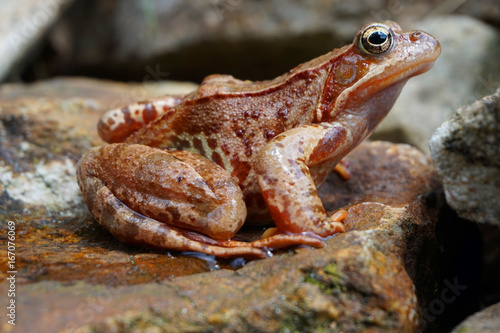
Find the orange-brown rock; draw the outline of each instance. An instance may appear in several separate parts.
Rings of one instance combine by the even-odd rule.
[[[114,98],[131,91],[129,86],[83,80],[64,79],[28,87],[12,85],[0,91],[0,182],[1,236],[6,235],[8,219],[16,223],[16,303],[18,307],[15,331],[30,331],[36,323],[37,332],[69,331],[111,331],[117,329],[128,331],[158,327],[166,331],[218,331],[231,332],[254,331],[271,332],[282,331],[415,332],[429,326],[429,317],[425,312],[438,284],[436,225],[443,200],[440,184],[428,158],[410,146],[377,142],[363,144],[346,158],[353,179],[345,181],[333,173],[320,191],[326,206],[331,210],[343,207],[348,210],[347,232],[330,238],[323,249],[303,247],[277,253],[272,258],[244,263],[240,260],[225,261],[125,246],[117,241],[94,221],[79,198],[72,168],[80,155],[92,145],[99,143],[93,127],[100,113],[112,106]],[[5,296],[8,286],[6,270],[1,270],[0,294]],[[6,267],[7,255],[4,246],[0,253],[1,267]],[[242,236],[251,238],[254,231],[244,230]],[[39,194],[30,196],[31,189]]]

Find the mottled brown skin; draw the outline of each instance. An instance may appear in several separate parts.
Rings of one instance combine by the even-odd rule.
[[[226,75],[213,75],[206,78],[198,90],[182,98],[168,96],[163,100],[141,103],[106,113],[98,124],[101,137],[109,142],[125,142],[94,148],[84,156],[78,165],[78,179],[85,202],[96,219],[122,241],[159,248],[200,252],[225,257],[237,256],[262,257],[269,255],[268,250],[300,244],[323,246],[323,238],[345,230],[342,220],[347,215],[343,211],[328,218],[316,190],[340,160],[370,134],[391,108],[407,79],[429,70],[440,52],[439,42],[423,32],[402,33],[398,25],[392,22],[363,26],[352,44],[336,50],[301,65],[274,80],[258,82],[242,81]],[[244,222],[261,223],[272,218],[278,230],[268,237],[248,243],[231,240]],[[375,30],[387,34],[385,39],[370,34]]]

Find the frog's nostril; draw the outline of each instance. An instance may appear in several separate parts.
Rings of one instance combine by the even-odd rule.
[[[415,32],[414,32],[410,35],[410,39],[411,41],[415,41],[419,40],[422,36],[422,32],[418,31]]]

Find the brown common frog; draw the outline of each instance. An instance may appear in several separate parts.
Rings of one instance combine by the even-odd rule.
[[[272,80],[258,82],[242,81],[228,75],[211,75],[204,80],[199,89],[185,96],[169,96],[153,101],[137,103],[119,110],[112,110],[104,114],[98,126],[100,136],[110,144],[93,149],[83,156],[78,166],[78,179],[84,200],[94,217],[117,238],[127,243],[140,244],[156,248],[201,252],[222,257],[266,257],[270,250],[300,244],[322,246],[325,237],[344,231],[345,210],[328,216],[316,191],[339,161],[369,135],[389,111],[407,80],[429,70],[440,53],[439,43],[430,35],[419,31],[403,32],[395,22],[365,25],[357,34],[352,43],[303,64]],[[255,242],[235,241],[234,236],[244,223],[259,223],[272,220],[276,228]]]

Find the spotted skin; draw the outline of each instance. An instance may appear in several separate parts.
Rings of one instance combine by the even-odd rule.
[[[151,102],[137,103],[122,109],[110,111],[103,116],[98,127],[100,136],[111,144],[93,149],[81,158],[78,167],[78,178],[83,198],[95,218],[123,242],[159,248],[186,251],[196,251],[223,257],[241,256],[260,259],[271,254],[270,250],[302,244],[318,247],[323,245],[324,238],[346,230],[343,221],[347,214],[341,210],[328,218],[317,192],[318,188],[343,157],[370,134],[391,108],[406,81],[429,70],[440,52],[439,43],[432,37],[422,32],[403,33],[396,23],[387,22],[363,27],[355,38],[353,43],[300,65],[283,75],[268,81],[255,82],[238,80],[228,75],[211,75],[204,80],[197,91],[182,97],[167,97]],[[234,241],[235,234],[244,223],[260,224],[272,222],[276,225],[259,240],[252,242]],[[384,40],[384,45],[367,45],[371,31],[380,32],[374,40]]]
[[[106,112],[101,118],[98,124],[98,130],[101,137],[107,142],[111,143],[122,142],[124,139],[154,120],[168,113],[174,107],[182,101],[182,96],[168,96],[159,100],[139,102],[120,109],[114,109]]]

